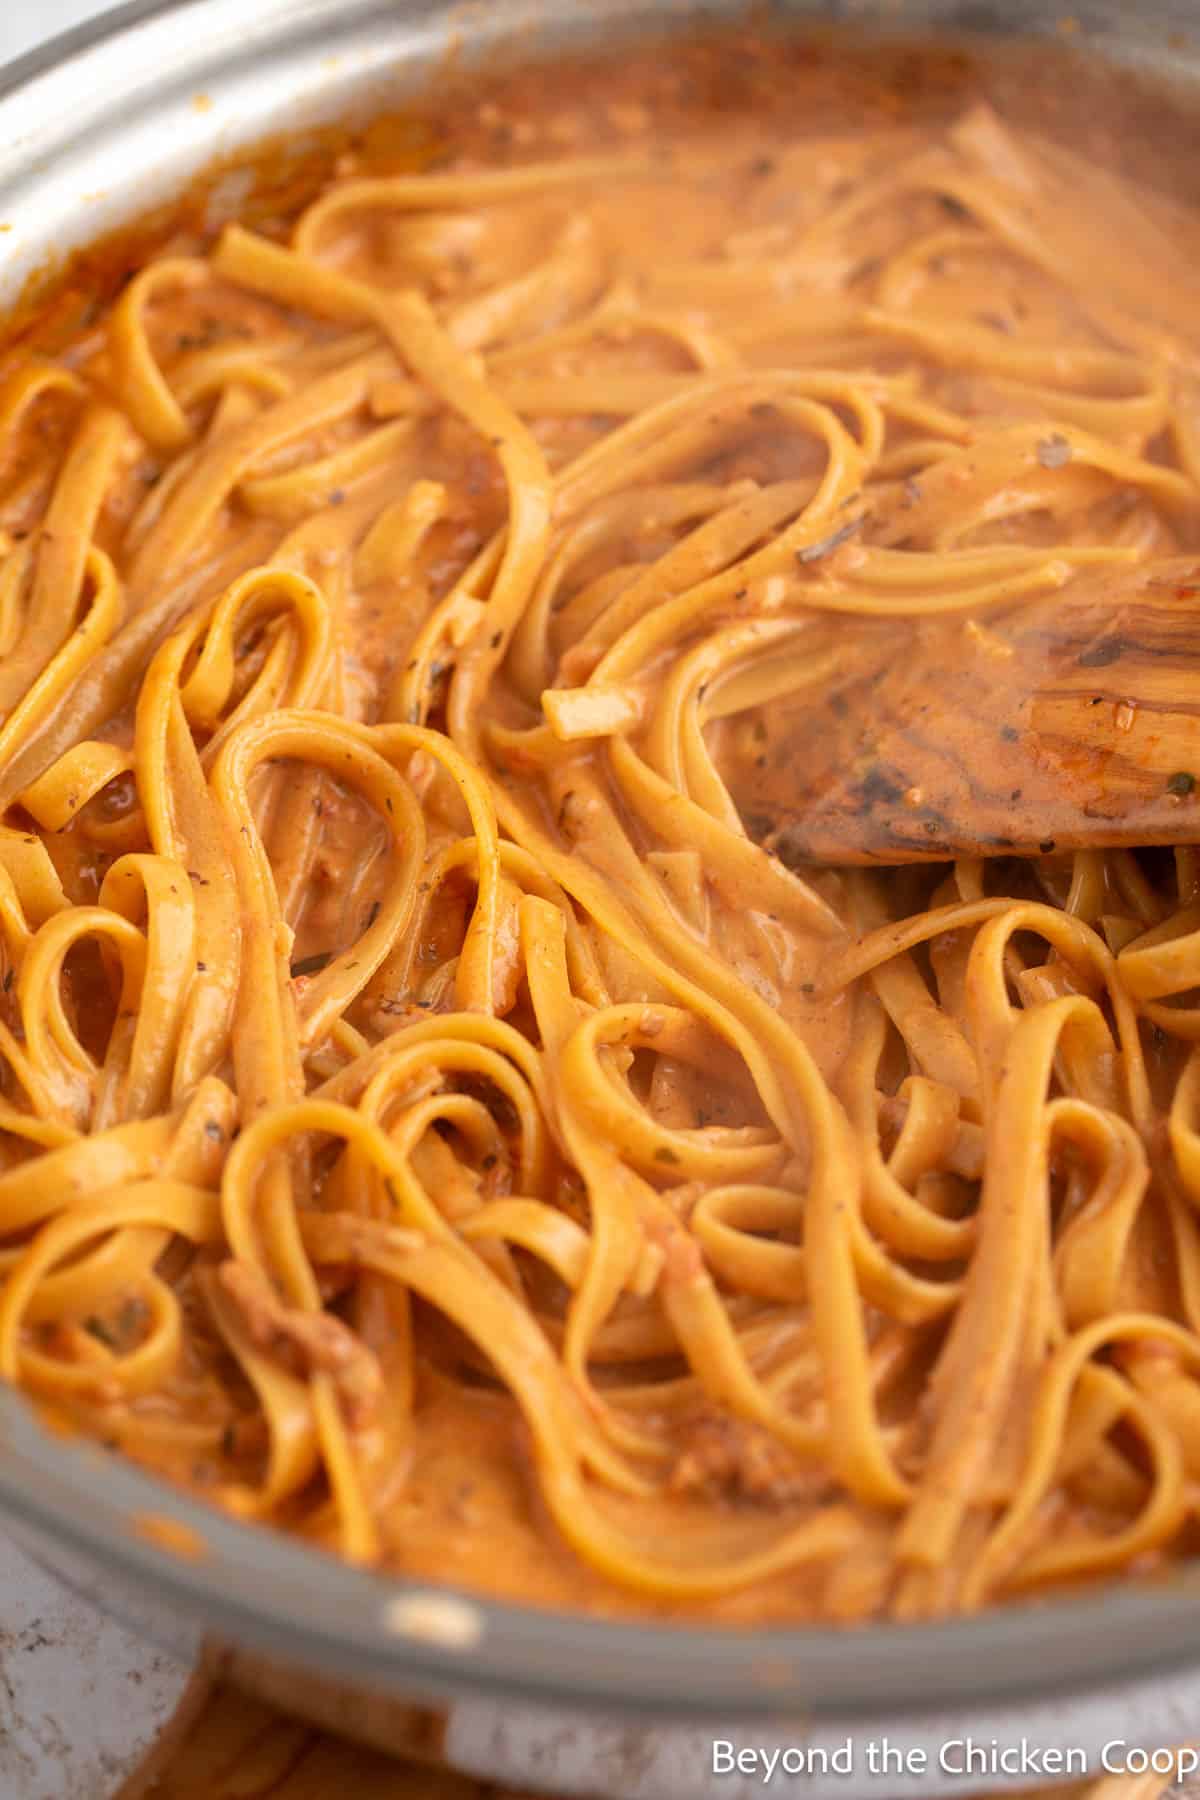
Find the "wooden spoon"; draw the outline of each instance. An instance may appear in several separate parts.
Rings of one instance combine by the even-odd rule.
[[[950,616],[890,620],[814,613],[810,655],[824,658],[836,647],[835,676],[721,725],[716,754],[749,833],[790,863],[890,863],[1200,841],[1200,561],[1180,558],[1081,574],[1057,594],[981,620]]]

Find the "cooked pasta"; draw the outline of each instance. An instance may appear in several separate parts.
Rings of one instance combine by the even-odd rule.
[[[687,63],[626,68],[595,115],[543,89],[536,126],[491,100],[461,141],[397,171],[354,151],[297,217],[166,240],[96,315],[13,344],[0,397],[0,1372],[53,1416],[246,1519],[269,1522],[358,1562],[550,1604],[740,1621],[923,1618],[1172,1563],[1192,1548],[1200,1451],[1200,865],[1191,846],[861,868],[787,866],[738,802],[746,772],[845,664],[832,617],[954,617],[968,637],[1087,576],[1187,557],[1200,501],[1200,341],[1187,278],[1199,234],[1190,214],[979,104],[935,120],[865,90],[839,123],[779,102],[713,118],[685,94]]]

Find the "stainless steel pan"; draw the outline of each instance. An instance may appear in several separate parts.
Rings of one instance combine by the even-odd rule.
[[[215,1515],[96,1450],[46,1436],[19,1398],[0,1393],[0,1513],[24,1543],[72,1583],[165,1646],[188,1653],[203,1635],[233,1647],[241,1677],[322,1720],[401,1747],[412,1747],[416,1701],[438,1707],[435,1737],[446,1758],[476,1774],[631,1800],[685,1800],[761,1792],[761,1776],[713,1774],[713,1738],[751,1745],[853,1742],[854,1773],[803,1783],[854,1800],[859,1793],[998,1786],[1004,1770],[963,1778],[939,1764],[939,1746],[963,1736],[1084,1747],[1093,1759],[1106,1741],[1169,1742],[1195,1733],[1200,1716],[1200,1574],[940,1625],[736,1633],[608,1623],[527,1611],[466,1596],[435,1602],[274,1535]],[[279,129],[299,130],[356,109],[390,105],[425,80],[452,43],[468,64],[517,42],[524,57],[654,32],[669,36],[737,13],[726,0],[493,0],[461,7],[433,0],[163,0],[126,6],[13,66],[0,80],[0,299],[13,301],[32,272],[168,196],[211,160]],[[1148,74],[1200,92],[1200,53],[1193,0],[1074,0],[1072,38],[1138,80]],[[1061,21],[1037,0],[799,0],[769,8],[775,23],[959,29],[978,36],[1060,35]],[[866,1770],[865,1743],[883,1736],[932,1753],[922,1775],[880,1783]],[[168,1515],[195,1533],[205,1553],[191,1560],[163,1548],[142,1526],[146,1515]],[[1200,168],[1180,172],[1198,190]]]

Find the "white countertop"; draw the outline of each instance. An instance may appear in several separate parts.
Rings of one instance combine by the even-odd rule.
[[[151,1747],[182,1695],[189,1673],[81,1602],[0,1536],[0,1795],[5,1800],[110,1800]]]

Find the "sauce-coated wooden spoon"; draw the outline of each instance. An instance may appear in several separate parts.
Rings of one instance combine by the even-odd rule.
[[[979,621],[955,616],[893,620],[814,614],[809,654],[823,657],[835,645],[835,673],[820,685],[772,702],[728,736],[721,754],[723,771],[750,833],[790,863],[881,863],[1200,841],[1200,561],[1180,558],[1082,575],[1052,596]]]

